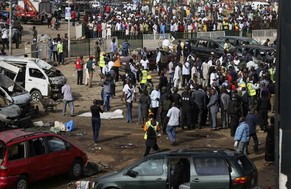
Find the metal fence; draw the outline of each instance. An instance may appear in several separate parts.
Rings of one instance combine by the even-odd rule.
[[[175,43],[179,40],[184,41],[196,37],[205,37],[214,38],[222,36],[239,36],[239,31],[212,31],[210,32],[193,32],[189,33],[181,32],[177,32],[170,34],[169,33],[165,34],[143,34],[142,38],[136,36],[134,37],[125,37],[119,34],[108,39],[93,38],[89,39],[71,40],[71,57],[76,57],[81,55],[85,56],[94,55],[94,50],[95,42],[98,41],[102,51],[109,52],[110,50],[110,45],[113,37],[115,38],[120,50],[123,42],[126,40],[130,43],[130,49],[134,49],[146,47],[149,49],[155,49],[162,46],[162,41],[167,37],[171,41]],[[277,30],[272,29],[270,30],[256,30],[245,32],[243,32],[243,36],[250,37],[262,42],[268,38],[272,41],[271,42],[275,40],[277,36]],[[40,52],[38,56],[42,59],[47,59],[47,47],[46,43],[41,43],[43,44],[39,44],[39,48]]]

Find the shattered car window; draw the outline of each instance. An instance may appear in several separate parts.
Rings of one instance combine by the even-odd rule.
[[[63,140],[59,138],[52,136],[48,136],[50,137],[47,137],[48,144],[50,152],[52,152],[61,151],[66,149],[66,146]]]

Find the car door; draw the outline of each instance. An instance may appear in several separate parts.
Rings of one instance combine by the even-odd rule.
[[[25,151],[25,142],[18,142],[8,146],[8,152],[7,161],[4,166],[5,166],[9,169],[6,170],[8,171],[7,175],[12,177],[20,175],[23,171],[24,169],[25,171],[28,169],[26,156]],[[4,152],[3,150],[3,154],[4,156]]]
[[[125,187],[123,188],[130,189],[166,189],[167,187],[167,179],[166,181],[167,175],[167,169],[165,161],[164,156],[160,156],[158,157],[150,157],[139,163],[130,168],[132,170],[137,173],[136,177],[125,176]]]
[[[36,89],[40,91],[43,96],[48,96],[48,84],[49,84],[46,77],[45,76],[42,70],[37,68],[32,68],[27,66],[26,75],[25,89],[28,91],[31,91],[32,89]]]
[[[53,160],[52,169],[52,174],[54,175],[58,175],[58,174],[67,172],[70,168],[73,162],[74,156],[72,156],[70,149],[70,148],[67,144],[67,142],[60,138],[56,136],[47,136],[46,139],[47,144],[48,148],[48,151]]]
[[[52,176],[51,168],[51,164],[53,163],[51,158],[47,152],[47,150],[44,139],[43,137],[37,137],[39,138],[35,138],[28,141],[28,149],[29,147],[28,154],[28,160],[29,170],[30,176],[33,181],[39,180]]]
[[[197,188],[210,189],[229,189],[230,185],[230,178],[229,167],[227,162],[224,158],[218,157],[193,157],[193,174],[191,174],[191,184],[190,182],[191,189]]]

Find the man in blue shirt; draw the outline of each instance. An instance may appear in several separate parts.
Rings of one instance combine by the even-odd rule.
[[[242,122],[241,122],[236,130],[234,138],[235,141],[234,146],[238,152],[245,153],[243,154],[247,155],[247,147],[249,140],[249,128],[248,124],[244,121]]]

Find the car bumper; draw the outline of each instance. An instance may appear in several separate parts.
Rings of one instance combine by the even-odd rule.
[[[19,178],[19,176],[13,176],[9,177],[0,177],[0,188],[3,189],[13,188],[13,187]]]

